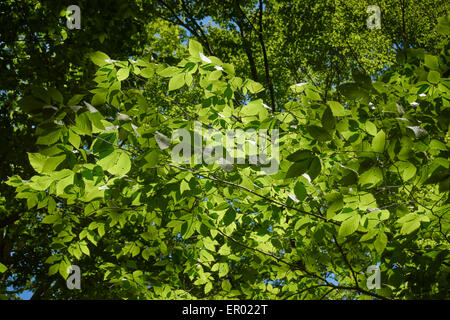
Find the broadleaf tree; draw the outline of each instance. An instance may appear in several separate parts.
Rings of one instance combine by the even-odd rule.
[[[93,82],[72,93],[43,85],[21,96],[19,110],[35,122],[36,142],[27,159],[34,172],[28,176],[13,174],[6,182],[27,209],[27,218],[39,227],[29,237],[47,239],[46,247],[41,248],[43,280],[38,298],[62,298],[204,299],[212,297],[222,299],[379,299],[444,298],[448,297],[449,247],[449,71],[448,17],[441,17],[429,47],[415,49],[411,40],[400,44],[395,64],[382,69],[392,57],[386,56],[381,68],[363,59],[365,48],[348,48],[350,55],[327,71],[313,49],[300,56],[286,47],[284,53],[300,58],[292,67],[305,78],[269,70],[267,63],[280,72],[286,67],[266,59],[283,47],[261,38],[263,19],[276,19],[271,26],[282,30],[283,3],[246,3],[248,9],[233,5],[234,22],[250,24],[238,26],[244,42],[255,37],[259,42],[243,44],[251,72],[246,71],[245,61],[223,53],[229,48],[215,48],[213,39],[220,38],[220,28],[211,28],[211,35],[205,35],[193,17],[188,22],[168,16],[196,9],[197,3],[184,3],[179,8],[168,2],[154,8],[165,22],[174,19],[192,34],[197,29],[201,43],[192,38],[184,46],[177,44],[174,57],[145,54],[127,59],[97,50],[89,53]],[[67,290],[68,266],[80,266],[83,290]],[[214,133],[226,134],[232,130],[238,139],[246,132],[236,150],[220,144]],[[370,265],[380,268],[381,288],[367,287]],[[316,41],[312,31],[309,45],[317,44],[319,53],[330,56],[335,48]],[[21,272],[19,265],[0,264],[0,273]],[[337,19],[347,11],[346,6],[328,12]],[[181,163],[173,160],[179,151],[189,154]],[[262,130],[275,138],[263,146]],[[252,61],[255,45],[266,48]],[[200,16],[218,8],[197,8]],[[226,153],[242,161],[227,161]],[[300,60],[308,67],[296,69]],[[264,70],[256,77],[252,70]],[[189,133],[180,138],[175,132]]]

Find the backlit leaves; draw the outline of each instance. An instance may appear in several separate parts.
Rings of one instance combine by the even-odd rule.
[[[354,233],[358,228],[360,220],[360,216],[357,214],[352,214],[350,217],[343,221],[339,229],[339,236],[345,237],[350,235]]]
[[[39,222],[52,232],[48,237],[52,255],[47,261],[50,277],[67,277],[66,268],[72,260],[87,267],[86,276],[93,271],[113,288],[139,298],[173,298],[184,294],[194,298],[207,298],[212,294],[220,298],[264,299],[289,296],[318,280],[312,274],[324,277],[336,276],[342,285],[352,289],[355,284],[349,275],[348,262],[356,269],[380,263],[389,292],[376,293],[396,298],[404,294],[391,280],[390,271],[407,267],[412,278],[423,273],[414,271],[418,266],[436,262],[435,269],[442,273],[441,262],[448,258],[443,253],[437,262],[421,260],[426,252],[446,250],[449,181],[447,81],[441,55],[431,54],[408,53],[408,68],[387,70],[374,81],[365,73],[353,71],[353,82],[342,83],[326,92],[324,88],[302,82],[275,93],[276,104],[268,106],[263,73],[259,83],[241,74],[248,67],[238,57],[236,67],[207,53],[198,41],[192,40],[172,58],[162,51],[138,60],[117,61],[98,51],[89,57],[99,67],[93,79],[96,87],[66,100],[61,92],[49,89],[34,90],[32,98],[23,98],[22,109],[35,113],[42,109],[49,112],[45,122],[37,124],[37,149],[27,155],[35,173],[24,180],[16,174],[6,182],[29,207],[37,209]],[[279,156],[274,174],[263,174],[261,162],[228,163],[225,159],[209,164],[203,161],[173,165],[171,157],[172,146],[171,134],[179,128],[193,133],[194,120],[201,120],[201,127],[224,132],[228,130],[279,130]],[[259,156],[264,150],[261,140],[247,137],[241,151],[248,151],[252,145]],[[333,295],[350,299],[368,296],[356,290],[334,290]],[[325,295],[320,288],[306,298]],[[189,151],[204,151],[198,145]],[[288,84],[295,83],[286,72]],[[269,143],[266,151],[277,149]],[[343,251],[336,247],[335,236]],[[421,254],[408,252],[412,248]],[[189,294],[179,288],[189,288]]]
[[[378,152],[383,152],[385,147],[386,141],[386,135],[384,131],[382,130],[380,130],[375,136],[372,141],[372,147],[373,151]]]

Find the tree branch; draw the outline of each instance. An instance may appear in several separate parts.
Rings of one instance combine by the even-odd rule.
[[[210,54],[211,55],[215,55],[213,50],[210,44],[206,35],[201,27],[194,18],[193,15],[188,8],[186,4],[185,0],[182,0],[182,6],[187,15],[187,16],[192,23],[193,23],[197,30],[199,30],[201,35],[201,38],[204,39],[206,46]]]
[[[264,60],[264,64],[266,77],[266,81],[269,88],[269,91],[271,100],[271,104],[272,112],[276,111],[274,92],[274,90],[270,74],[270,72],[268,60],[265,46],[263,38],[263,25],[262,21],[263,13],[263,0],[259,0],[259,41],[261,45]]]
[[[178,25],[182,26],[183,27],[198,38],[200,38],[200,36],[194,29],[190,28],[187,24],[182,21],[170,6],[163,1],[161,0],[159,0],[160,3],[169,10],[172,15],[178,23]],[[173,22],[171,21],[169,20],[169,22]]]
[[[244,27],[243,22],[243,18],[249,19],[245,16],[245,14],[240,7],[238,3],[236,3],[237,13],[237,17],[238,15],[240,19],[236,19],[235,21],[239,28],[239,30],[241,37],[243,41],[243,47],[248,59],[250,68],[251,76],[251,77],[254,81],[258,81],[258,75],[256,66],[251,48],[251,42],[248,41]]]
[[[356,288],[360,288],[359,287],[357,276],[351,265],[348,260],[347,257],[342,248],[339,244],[335,236],[333,235],[334,242],[338,248],[338,249],[342,256],[346,264],[350,270],[353,278],[355,282]]]
[[[276,200],[270,198],[259,194],[256,192],[243,186],[224,180],[215,177],[207,176],[199,174],[204,178],[239,188],[259,197],[267,201],[275,204],[279,206],[299,212],[308,215],[313,216],[323,221],[332,223],[338,226],[341,226],[338,222],[328,219],[320,215],[297,208],[289,206]],[[190,173],[196,174],[196,172],[190,169],[185,168],[170,164],[166,165],[180,170],[187,171],[192,172]]]
[[[295,270],[299,270],[304,272],[308,275],[314,278],[316,278],[323,281],[327,280],[313,273],[307,271],[306,268],[301,267],[301,266],[290,263],[280,258],[273,254],[265,252],[259,249],[250,247],[244,244],[230,236],[226,234],[219,229],[216,229],[218,232],[235,243],[249,250],[255,251],[262,254],[270,257],[278,261],[279,262],[289,266],[295,269]]]

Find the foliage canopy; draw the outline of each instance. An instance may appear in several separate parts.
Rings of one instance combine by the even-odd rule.
[[[6,287],[35,290],[35,298],[223,299],[379,299],[448,298],[450,253],[449,234],[450,205],[449,200],[450,177],[449,160],[450,133],[449,16],[436,19],[446,7],[438,6],[416,23],[434,26],[431,33],[394,20],[395,5],[380,0],[386,27],[379,30],[365,29],[365,1],[292,1],[204,2],[152,2],[128,1],[119,15],[139,17],[138,29],[115,38],[112,30],[97,34],[106,48],[91,43],[87,32],[77,36],[59,27],[69,40],[60,42],[70,53],[57,52],[47,58],[70,59],[78,47],[85,54],[71,60],[74,77],[65,73],[43,79],[34,65],[22,65],[17,52],[26,55],[38,47],[29,39],[18,45],[14,34],[1,50],[12,56],[9,69],[25,72],[11,76],[7,96],[10,135],[28,135],[36,140],[22,146],[17,155],[26,155],[27,163],[17,159],[18,168],[8,167],[0,228],[5,229],[1,239],[0,277],[6,298],[15,297]],[[176,129],[192,131],[199,120],[205,129],[228,130],[279,130],[279,170],[273,174],[263,174],[261,164],[175,164],[170,153],[180,142],[167,140]],[[82,291],[66,289],[67,267],[76,263],[82,270]],[[379,264],[382,288],[367,289],[367,267]],[[423,5],[411,1],[408,10],[401,6],[404,22],[413,8],[419,13]],[[59,6],[35,6],[34,11],[54,12]],[[44,27],[48,40],[35,40],[50,45],[54,34]],[[94,26],[95,19],[86,14],[86,27]],[[205,17],[211,17],[215,24],[204,29]],[[298,25],[292,16],[303,16]]]

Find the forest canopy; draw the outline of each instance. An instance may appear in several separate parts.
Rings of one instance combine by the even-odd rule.
[[[294,1],[198,1],[180,0],[77,1],[80,16],[68,9],[66,1],[8,0],[0,2],[1,135],[0,202],[0,299],[22,299],[25,292],[36,299],[449,299],[450,259],[450,79],[449,4],[436,0],[363,1],[298,0]],[[68,288],[73,266],[79,268],[81,289]],[[374,18],[369,6],[378,6],[380,15]],[[79,28],[72,28],[74,19],[79,19]],[[374,28],[372,18],[380,23]]]

